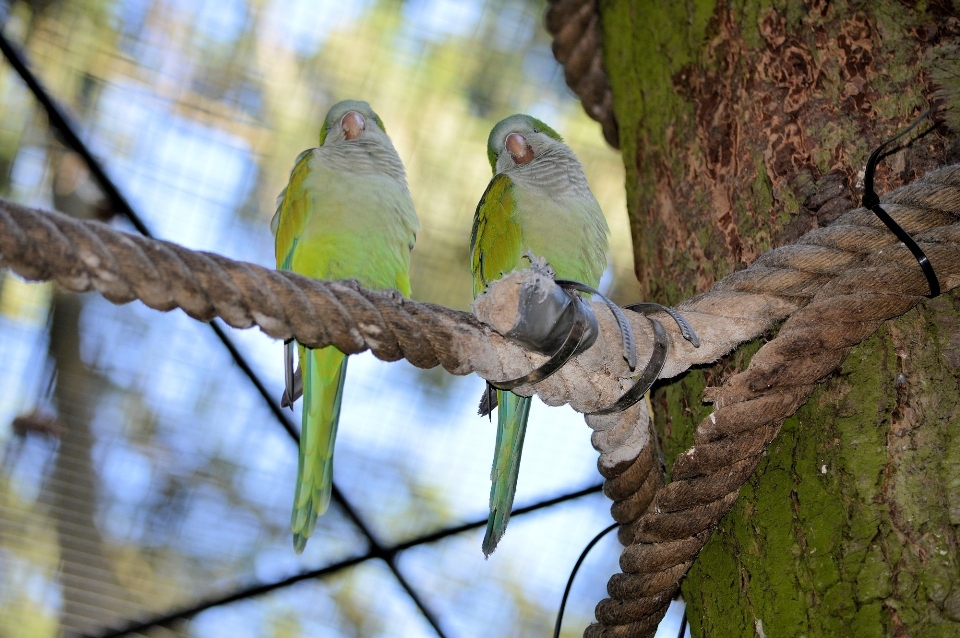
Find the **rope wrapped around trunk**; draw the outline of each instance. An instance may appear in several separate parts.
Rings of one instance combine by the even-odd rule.
[[[718,282],[710,292],[685,302],[677,309],[702,308],[705,301],[726,291],[751,289],[750,281],[777,281],[776,288],[802,306],[788,318],[775,337],[754,355],[747,369],[704,393],[715,409],[697,428],[694,447],[679,455],[673,467],[673,481],[657,492],[633,527],[633,540],[620,557],[621,572],[608,580],[608,598],[596,605],[597,622],[586,629],[585,638],[652,637],[682,579],[719,520],[730,510],[745,482],[786,419],[808,399],[816,383],[837,369],[853,346],[870,336],[883,321],[901,315],[926,298],[928,286],[915,259],[868,209],[857,209],[842,216],[831,226],[808,233],[792,244],[763,255],[752,267]],[[960,284],[960,165],[928,173],[921,181],[882,197],[885,209],[915,237],[928,255],[946,292]]]
[[[553,37],[552,50],[555,58],[563,67],[565,80],[568,86],[580,99],[587,114],[601,124],[604,137],[613,148],[619,149],[619,137],[617,120],[613,108],[613,95],[603,63],[602,34],[597,0],[548,0],[549,6],[545,15],[545,27]]]
[[[755,354],[748,369],[707,392],[716,409],[697,429],[695,446],[677,458],[671,483],[663,487],[663,472],[642,402],[619,414],[587,417],[594,447],[601,453],[598,464],[625,549],[620,561],[623,573],[614,575],[607,586],[611,598],[597,604],[597,621],[585,631],[585,636],[652,636],[681,580],[712,529],[729,508],[780,426],[809,396],[815,383],[836,369],[852,346],[869,336],[882,321],[904,313],[924,298],[928,286],[912,256],[869,210],[858,209],[786,246],[763,255],[755,264],[720,281],[709,291],[678,306],[700,337],[700,349],[686,342],[666,315],[658,317],[671,338],[671,349],[661,378],[678,375],[694,364],[710,363],[789,316],[776,337]],[[38,211],[0,200],[0,264],[31,280],[53,280],[72,292],[97,291],[116,304],[138,299],[158,311],[179,308],[202,322],[218,317],[238,329],[255,326],[276,339],[294,338],[311,347],[333,345],[349,355],[368,349],[386,362],[404,358],[423,369],[439,365],[455,375],[474,372],[493,382],[519,377],[541,364],[545,356],[526,351],[502,337],[491,326],[513,326],[517,307],[515,289],[530,272],[516,273],[491,286],[474,304],[475,315],[404,299],[395,293],[364,290],[354,282],[324,282],[120,232],[105,225]],[[890,193],[882,200],[887,211],[920,242],[948,292],[960,283],[960,165],[932,172],[918,182]],[[514,389],[520,395],[536,394],[551,406],[566,403],[584,413],[610,403],[632,384],[615,321],[600,301],[595,303],[600,332],[596,344],[546,380]],[[645,361],[651,352],[651,331],[645,318],[627,313],[637,339],[638,361]]]

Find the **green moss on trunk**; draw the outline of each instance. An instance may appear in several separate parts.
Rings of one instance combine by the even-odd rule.
[[[948,2],[908,3],[880,0],[872,3],[759,1],[670,3],[647,0],[601,1],[605,57],[619,122],[637,274],[646,298],[670,304],[701,291],[771,248],[789,243],[810,229],[827,224],[859,202],[858,175],[870,151],[925,109],[934,91],[930,70],[956,63],[950,47],[960,38],[960,5]],[[960,636],[960,576],[956,535],[960,512],[960,420],[960,307],[955,296],[934,300],[890,324],[852,352],[844,364],[787,424],[692,568],[683,587],[695,636]],[[655,390],[653,404],[668,463],[691,444],[693,429],[710,409],[701,403],[701,391],[746,366],[759,341],[712,367],[695,370]],[[943,126],[917,147],[887,160],[877,175],[880,193],[909,182],[936,166],[960,161],[956,136]]]
[[[935,300],[891,323],[852,352],[838,373],[817,389],[810,401],[786,423],[751,479],[742,489],[740,499],[701,553],[682,589],[692,608],[691,621],[695,636],[748,636],[760,625],[767,636],[960,636],[960,617],[956,614],[960,593],[960,568],[956,534],[960,496],[960,454],[955,439],[960,436],[960,332],[946,333],[944,328],[960,330],[960,302],[955,296]]]

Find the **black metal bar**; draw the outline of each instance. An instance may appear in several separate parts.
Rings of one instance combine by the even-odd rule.
[[[138,232],[148,237],[152,236],[145,224],[104,170],[99,161],[92,153],[76,132],[76,128],[66,114],[54,100],[36,76],[29,68],[23,55],[6,37],[0,27],[0,50],[14,69],[46,111],[50,124],[60,135],[63,143],[81,156],[106,196],[130,221]]]
[[[30,70],[23,56],[0,29],[0,50],[45,110],[52,127],[58,131],[64,144],[82,157],[102,190],[113,206],[129,220],[136,230],[146,237],[154,238],[153,234],[122,193],[77,133],[74,125],[71,120],[48,93],[39,80]],[[250,366],[223,329],[216,323],[210,322],[211,328],[230,353],[236,363],[249,378],[281,424],[295,440],[299,440],[296,429],[287,416],[269,394]]]
[[[415,546],[432,542],[486,525],[488,519],[483,520],[448,528],[401,543],[394,546],[393,552],[399,552]],[[510,517],[516,517],[574,499],[601,492],[604,484],[598,484],[574,492],[544,500],[531,505],[513,509]]]
[[[112,629],[100,634],[86,634],[78,638],[116,638],[143,631],[152,627],[166,625],[174,621],[188,618],[214,607],[265,594],[281,588],[307,580],[325,577],[372,559],[381,559],[390,564],[395,561],[397,554],[408,549],[486,526],[487,518],[472,522],[452,527],[385,548],[378,548],[372,545],[371,550],[362,555],[342,560],[322,568],[308,571],[271,583],[260,584],[242,588],[216,598],[211,598],[195,605],[148,620],[135,623],[120,629]],[[602,483],[574,492],[542,501],[513,511],[511,516],[514,518],[564,502],[600,492],[602,488]],[[413,599],[417,594],[406,583],[401,575],[398,579]]]
[[[407,593],[436,632],[440,638],[446,638],[437,618],[416,593],[399,570],[394,559],[396,550],[392,549],[388,550],[381,545],[373,533],[355,510],[352,505],[335,484],[332,485],[332,494],[334,498],[340,505],[348,517],[367,539],[372,549],[369,553],[371,558],[382,558],[387,564],[394,576]]]
[[[323,568],[301,573],[276,582],[257,585],[241,589],[217,598],[212,598],[192,606],[145,621],[130,624],[120,629],[112,629],[100,634],[82,634],[77,638],[117,638],[146,630],[153,627],[166,625],[177,620],[186,619],[211,608],[227,604],[248,598],[268,593],[303,581],[326,576],[356,565],[370,559],[371,555],[367,554],[340,561]]]

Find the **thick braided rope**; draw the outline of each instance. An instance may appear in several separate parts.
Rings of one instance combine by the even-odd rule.
[[[333,344],[349,355],[370,348],[378,358],[389,361],[406,358],[419,367],[441,366],[455,374],[466,374],[451,347],[460,337],[483,341],[483,328],[471,315],[434,305],[411,303],[396,294],[366,290],[350,282],[323,282],[230,259],[211,253],[193,251],[174,244],[120,232],[102,223],[78,221],[63,215],[32,210],[0,199],[0,265],[8,266],[27,280],[53,280],[69,291],[80,292],[95,290],[118,305],[137,299],[152,308],[163,311],[180,308],[194,319],[207,322],[218,316],[233,327],[246,328],[256,325],[266,334],[279,339],[297,338],[303,344],[314,346]]]
[[[706,393],[716,408],[697,428],[694,447],[677,457],[672,481],[652,497],[652,504],[633,526],[634,542],[625,549],[620,560],[623,573],[614,575],[607,584],[610,597],[597,604],[597,621],[585,631],[586,638],[652,636],[680,582],[717,523],[731,508],[742,486],[785,421],[808,399],[816,383],[838,368],[852,346],[870,336],[883,321],[901,315],[922,300],[929,289],[915,260],[871,212],[861,208],[846,214],[832,226],[806,234],[797,243],[766,254],[750,269],[783,279],[784,266],[803,263],[807,277],[794,275],[780,290],[791,289],[804,296],[815,291],[808,302],[785,322],[775,339],[761,347],[746,370]],[[923,180],[883,197],[885,208],[919,241],[938,274],[944,292],[960,286],[960,167],[955,165],[926,175]],[[756,277],[744,271],[720,282],[709,295],[732,288],[744,291],[744,280]],[[683,308],[699,307],[705,296],[685,302]],[[855,242],[846,230],[859,227]]]
[[[386,362],[404,358],[422,369],[441,365],[450,373],[460,375],[476,372],[492,382],[523,376],[544,361],[543,355],[526,352],[468,313],[406,299],[393,291],[369,291],[350,281],[320,281],[160,241],[120,232],[102,223],[76,220],[63,215],[34,210],[0,199],[0,267],[9,267],[27,280],[52,280],[73,292],[97,291],[116,304],[138,299],[149,307],[163,311],[179,308],[195,319],[206,322],[218,317],[237,329],[255,326],[278,340],[293,338],[310,347],[333,345],[349,355],[368,350]],[[630,372],[622,362],[617,366],[608,365],[609,359],[622,359],[619,335],[612,319],[599,309],[601,334],[596,345],[549,378],[535,385],[515,388],[518,394],[537,394],[549,405],[568,403],[582,413],[613,401],[629,383]],[[635,321],[639,356],[648,356],[652,348],[645,320]],[[494,290],[506,289],[506,281],[496,282],[478,303],[495,298]],[[767,320],[754,318],[761,331]]]
[[[603,63],[602,36],[597,0],[549,0],[549,6],[545,15],[545,27],[554,39],[552,46],[554,56],[563,68],[567,85],[580,99],[587,114],[601,124],[605,139],[613,148],[619,148],[618,126],[613,107],[613,95]]]
[[[543,360],[505,340],[469,314],[407,300],[390,293],[366,291],[349,282],[321,282],[118,232],[105,225],[37,211],[0,200],[0,263],[29,279],[52,279],[72,291],[96,290],[118,304],[139,298],[150,307],[165,310],[180,307],[191,316],[207,322],[217,315],[236,328],[259,325],[266,334],[283,339],[294,337],[313,348],[331,344],[350,354],[370,348],[382,360],[404,357],[422,368],[439,364],[455,375],[475,371],[493,382],[522,375]],[[702,339],[698,350],[680,338],[671,322],[661,318],[671,337],[671,353],[662,377],[675,376],[694,364],[711,362],[808,303],[838,275],[848,278],[863,270],[885,296],[893,297],[889,281],[903,282],[909,309],[924,284],[914,261],[870,212],[859,210],[847,214],[832,226],[805,235],[798,243],[767,254],[752,267],[720,281],[713,290],[680,305]],[[605,491],[615,502],[611,513],[626,526],[646,512],[663,479],[642,404],[619,415],[587,418],[600,459],[598,464],[607,481]],[[947,291],[956,284],[954,273],[960,236],[955,224],[960,206],[960,167],[949,167],[884,198],[892,215],[922,242]],[[583,413],[609,403],[631,384],[613,321],[598,307],[601,335],[596,345],[542,383],[515,389],[519,394],[537,394],[551,406],[567,402]],[[690,456],[724,468],[736,465],[739,471],[726,477],[724,497],[673,518],[691,520],[705,530],[715,523],[749,472],[747,462],[762,451],[780,423],[769,424],[769,404],[746,400],[756,414],[737,414],[742,430],[759,434],[746,444],[737,438],[700,441]],[[648,593],[663,604],[706,537],[706,530],[687,537],[680,529],[678,545],[688,558],[679,562],[656,541],[646,551],[661,552],[632,571],[645,575],[644,586],[629,591],[641,601],[629,608],[601,602],[603,623],[637,634],[658,613]],[[643,361],[650,352],[649,326],[641,317],[631,320],[638,339],[638,358]],[[684,512],[686,493],[674,486],[663,492],[674,510],[668,513]],[[683,471],[685,461],[677,463],[676,479],[715,476],[703,469]],[[767,371],[785,376],[786,366],[768,362]],[[649,515],[639,521],[644,531],[659,520]],[[624,527],[620,538],[632,541],[633,528]],[[653,614],[636,619],[640,607],[654,609]],[[870,289],[857,279],[854,293]],[[610,589],[621,603],[623,589]],[[706,498],[693,488],[694,501]],[[867,302],[865,310],[876,310],[878,304]],[[848,336],[847,348],[859,339]],[[764,361],[758,352],[753,364]],[[731,399],[721,394],[720,405]]]
[[[673,335],[671,355],[660,377],[665,378],[684,372],[695,356],[703,362],[714,361],[736,345],[730,341],[735,334],[744,340],[757,335],[751,319],[761,317],[782,319],[809,302],[813,295],[838,275],[863,262],[876,250],[878,259],[884,260],[891,247],[900,245],[896,239],[871,212],[860,209],[847,213],[831,226],[808,233],[795,244],[783,247],[765,255],[747,270],[736,273],[717,283],[710,292],[682,303],[679,307],[693,324],[704,343],[699,353],[687,342]],[[633,524],[645,513],[663,482],[663,474],[656,449],[645,444],[652,439],[646,411],[630,414],[633,423],[622,422],[608,434],[595,417],[587,417],[587,423],[597,431],[593,438],[594,447],[601,452],[599,470],[606,479],[604,493],[614,501],[610,514],[622,525],[618,536],[625,546],[634,540]],[[888,195],[883,201],[900,203],[888,207],[910,232],[918,232],[953,223],[960,208],[952,198],[958,167],[949,167],[927,175],[922,181]],[[911,276],[920,274],[911,259],[901,255]],[[661,316],[665,326],[672,330],[672,322]]]

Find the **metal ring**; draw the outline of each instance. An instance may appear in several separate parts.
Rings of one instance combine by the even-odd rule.
[[[639,401],[657,379],[664,366],[669,346],[669,340],[666,332],[662,325],[653,318],[647,317],[652,326],[654,335],[654,346],[652,355],[644,370],[639,376],[633,386],[612,404],[604,408],[587,413],[591,415],[606,415],[623,411]]]
[[[654,335],[654,345],[651,357],[644,370],[636,380],[633,386],[628,390],[615,402],[609,406],[589,413],[593,415],[605,415],[623,411],[639,401],[658,378],[664,366],[669,347],[669,339],[663,326],[653,318],[646,317],[652,326]],[[625,306],[626,309],[642,314],[655,311],[665,311],[678,325],[682,336],[696,347],[700,347],[700,342],[693,328],[680,313],[673,309],[653,302],[643,302]]]
[[[585,284],[572,280],[556,279],[555,283],[565,290],[575,290],[588,293],[596,296],[602,300],[612,312],[618,324],[620,330],[624,357],[631,371],[635,370],[637,364],[635,339],[631,327],[619,307],[597,290]]]

